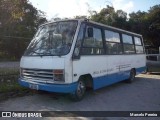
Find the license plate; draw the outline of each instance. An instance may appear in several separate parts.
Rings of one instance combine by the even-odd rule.
[[[38,90],[38,85],[34,84],[29,84],[29,88]]]

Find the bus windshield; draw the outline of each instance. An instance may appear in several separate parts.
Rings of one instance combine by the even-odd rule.
[[[37,55],[44,56],[59,56],[68,54],[70,50],[75,33],[77,26],[77,21],[62,21],[60,22],[56,22],[44,25],[39,27],[39,28],[33,39],[29,45],[27,49],[24,54],[24,56],[33,56]]]

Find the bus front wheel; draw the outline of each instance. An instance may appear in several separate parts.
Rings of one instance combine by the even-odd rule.
[[[78,83],[77,87],[75,92],[71,94],[71,99],[75,101],[79,101],[82,100],[85,94],[86,90],[86,86],[83,80],[79,80]]]

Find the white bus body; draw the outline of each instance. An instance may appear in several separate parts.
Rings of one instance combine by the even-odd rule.
[[[52,92],[65,93],[69,93],[77,100],[81,100],[83,97],[87,86],[95,90],[100,88],[120,81],[129,79],[129,82],[133,80],[135,75],[144,71],[146,67],[146,56],[144,50],[143,40],[141,35],[126,31],[94,22],[86,20],[66,20],[45,24],[40,26],[39,30],[30,44],[20,62],[21,74],[19,81],[20,85],[34,89],[47,91]],[[69,47],[62,47],[65,38],[65,45],[69,43]],[[69,32],[65,33],[65,37],[63,39],[63,32]],[[48,44],[53,46],[47,47]],[[56,41],[56,44],[53,42]],[[62,50],[63,52],[59,52]],[[69,34],[74,33],[71,35]],[[68,41],[67,36],[69,39]]]

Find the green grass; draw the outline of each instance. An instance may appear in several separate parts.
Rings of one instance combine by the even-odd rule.
[[[15,69],[11,68],[13,69],[10,68],[6,69],[8,68],[2,69],[1,67],[0,72],[0,92],[10,91],[17,88],[18,84],[18,83],[19,70],[17,69]]]
[[[17,83],[19,82],[11,84],[5,83],[1,85],[0,86],[0,93],[4,93],[13,92],[22,92],[28,89],[23,87],[22,87]]]
[[[27,93],[31,91],[27,88],[23,87],[18,84],[19,73],[19,69],[15,69],[11,68],[13,69],[9,68],[9,69],[7,68],[5,69],[0,69],[0,100],[6,100],[4,99],[14,96],[12,95],[16,96],[20,96],[19,95],[23,96]]]
[[[0,68],[0,79],[2,76],[13,75],[14,74],[15,75],[19,75],[19,69],[9,68]]]

